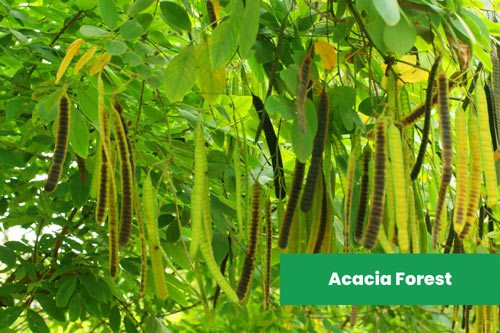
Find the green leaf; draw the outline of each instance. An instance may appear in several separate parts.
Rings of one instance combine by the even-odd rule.
[[[116,7],[114,1],[115,0],[98,0],[97,6],[98,4],[99,11],[104,22],[110,29],[114,29],[115,28],[117,24],[118,18]]]
[[[184,269],[189,269],[189,262],[185,252],[184,251],[182,247],[178,244],[172,244],[168,243],[166,244],[165,245],[165,249],[167,253],[172,256],[174,263],[178,265]]]
[[[81,307],[81,302],[80,297],[79,295],[75,293],[71,299],[71,300],[68,307],[69,320],[73,322],[77,320],[80,316],[82,310]]]
[[[6,265],[7,267],[11,267],[15,265],[17,260],[15,252],[9,248],[2,245],[0,245],[0,261]]]
[[[196,55],[194,46],[190,44],[182,50],[171,60],[166,69],[164,74],[165,80],[165,93],[168,99],[173,102],[181,100],[194,84],[196,80],[198,67],[197,64]]]
[[[286,70],[281,71],[280,75],[281,79],[285,82],[286,87],[289,93],[294,96],[296,93],[297,88],[298,84],[299,74],[297,69],[295,65],[290,67],[285,69]]]
[[[9,121],[13,120],[22,110],[22,106],[24,102],[24,98],[20,97],[19,97],[11,99],[7,102],[5,106],[6,120]]]
[[[82,300],[85,307],[85,310],[89,312],[92,315],[97,317],[101,317],[102,314],[99,305],[100,302],[97,302],[96,299],[84,292],[83,294],[82,292]]]
[[[125,23],[120,27],[120,34],[124,40],[133,40],[139,37],[143,32],[142,26],[137,22],[133,21],[129,21]]]
[[[176,3],[169,1],[164,1],[160,3],[160,8],[165,20],[167,24],[176,29],[184,30],[189,31],[191,30],[191,23],[188,15],[185,9]]]
[[[142,13],[136,17],[136,21],[142,26],[144,32],[145,31],[150,27],[150,26],[153,20],[153,16],[149,13]]]
[[[89,295],[98,300],[102,302],[106,302],[107,301],[105,293],[103,289],[100,284],[96,281],[95,277],[90,273],[84,273],[79,276],[79,280],[80,282],[87,291]]]
[[[64,308],[67,306],[70,299],[76,287],[77,282],[77,278],[74,274],[73,276],[69,276],[64,278],[60,285],[55,298],[56,302],[56,306],[61,307],[59,308]]]
[[[126,63],[132,67],[138,66],[138,65],[142,64],[143,60],[141,56],[134,52],[129,51],[124,54],[123,58]]]
[[[212,104],[223,91],[226,85],[226,70],[224,65],[215,70],[211,69],[209,50],[209,39],[205,37],[201,39],[201,40],[197,50],[197,56],[199,67],[198,75],[197,79],[199,83],[201,92],[205,100],[208,104]]]
[[[9,30],[19,42],[24,44],[28,42],[28,40],[26,36],[20,32],[14,29],[9,29]]]
[[[39,114],[40,118],[49,122],[54,120],[57,116],[58,110],[57,106],[60,98],[62,94],[62,90],[58,89],[48,96],[44,97],[44,98],[39,105]]]
[[[50,331],[44,320],[39,314],[34,311],[28,308],[27,313],[27,318],[28,326],[33,333],[50,333]]]
[[[23,11],[15,10],[11,10],[10,12],[9,10],[9,15],[13,17],[22,21],[32,22],[32,23],[36,22],[35,20],[28,15]]]
[[[189,306],[189,304],[187,301],[183,291],[178,288],[178,286],[170,283],[168,283],[167,285],[169,297],[171,297],[175,302],[184,307],[185,306]],[[166,279],[169,280],[168,282],[170,282],[170,280]]]
[[[112,331],[114,332],[118,332],[120,328],[121,321],[121,317],[119,309],[117,305],[115,305],[111,310],[109,316],[109,325]]]
[[[307,99],[306,104],[306,130],[307,128],[305,135],[299,128],[296,118],[292,127],[292,141],[293,149],[296,155],[300,162],[306,163],[312,152],[313,143],[315,134],[317,129],[317,113],[314,106],[313,102],[309,99]]]
[[[242,24],[241,19],[241,14],[242,6],[241,1],[234,1],[235,8],[234,8],[230,18],[222,22],[213,32],[209,49],[212,69],[218,68],[229,61],[233,55],[238,45],[238,33]]]
[[[80,27],[80,32],[83,36],[90,37],[108,37],[110,34],[110,32],[92,25],[84,25]]]
[[[358,8],[359,15],[360,15],[367,31],[374,44],[383,52],[387,52],[387,47],[384,42],[383,34],[385,25],[386,25],[384,21],[375,8],[371,0],[357,0],[356,4]]]
[[[240,29],[239,36],[239,51],[242,57],[246,58],[256,39],[258,32],[259,28],[260,10],[260,0],[247,1],[244,13],[244,17],[242,22],[244,22],[244,27]]]
[[[168,333],[170,332],[160,320],[153,316],[150,316],[146,321],[145,330],[146,332],[153,333]]]
[[[400,17],[399,6],[397,0],[371,0],[375,8],[387,25],[392,26],[396,25],[400,21]]]
[[[477,42],[475,37],[471,30],[467,24],[462,18],[461,16],[456,13],[454,13],[450,18],[450,22],[455,29],[455,31],[457,34],[460,40],[469,44],[469,45],[473,45]]]
[[[180,235],[179,229],[177,224],[175,223],[171,223],[167,229],[166,234],[166,238],[167,242],[172,243],[174,243],[179,239]]]
[[[89,135],[88,129],[84,120],[81,116],[79,110],[73,110],[71,113],[71,122],[69,140],[73,149],[76,154],[85,159],[86,159],[88,155]]]
[[[135,324],[130,320],[129,316],[125,316],[124,319],[125,328],[127,333],[136,333],[138,332]]]
[[[2,330],[7,328],[11,326],[18,318],[22,312],[23,312],[24,308],[20,306],[14,306],[4,309],[6,310],[0,309],[0,329]]]
[[[265,108],[271,118],[277,118],[279,113],[283,119],[287,120],[291,120],[295,119],[296,113],[296,108],[295,103],[286,97],[281,95],[271,95],[266,101]]]
[[[114,55],[120,55],[124,54],[127,50],[128,49],[127,45],[123,42],[119,40],[111,40],[106,43],[106,50],[109,54]]]
[[[341,108],[348,109],[355,107],[356,95],[356,90],[349,86],[336,86],[332,91],[330,100],[331,102],[331,106],[340,106]]]
[[[54,299],[50,296],[46,294],[44,294],[38,293],[40,294],[36,294],[36,299],[40,304],[44,311],[51,317],[56,320],[61,322],[65,322],[66,321],[66,317],[64,311],[56,306]]]
[[[96,124],[98,123],[97,104],[97,91],[93,86],[80,84],[77,89],[77,93],[80,109],[90,120],[92,122]]]
[[[146,9],[152,4],[156,1],[154,0],[136,0],[128,10],[127,13],[128,16],[134,16],[137,14],[138,14]]]
[[[0,167],[2,163],[3,164],[14,167],[24,167],[25,165],[24,161],[22,159],[22,155],[19,153],[15,151],[11,150],[5,150],[0,148]]]
[[[385,45],[391,50],[399,54],[406,54],[412,48],[415,43],[416,39],[416,31],[415,27],[413,23],[409,21],[405,14],[396,25],[392,26],[387,25],[385,26],[383,36]]]
[[[497,22],[495,23],[489,20],[484,20],[484,22],[486,25],[488,29],[489,33],[495,36],[500,36],[500,22]]]

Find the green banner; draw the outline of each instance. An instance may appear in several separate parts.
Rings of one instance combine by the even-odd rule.
[[[500,305],[500,254],[281,254],[280,263],[280,305]]]

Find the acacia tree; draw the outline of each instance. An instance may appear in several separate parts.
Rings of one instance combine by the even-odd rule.
[[[0,220],[2,226],[0,304],[0,331],[105,331],[149,332],[218,330],[225,331],[340,331],[352,326],[354,331],[444,331],[459,327],[492,330],[498,327],[498,306],[279,306],[279,253],[497,253],[499,244],[496,164],[500,125],[500,93],[496,35],[500,34],[492,4],[471,0],[407,0],[266,1],[252,0],[154,1],[150,0],[46,1],[27,2],[8,0],[0,4],[0,93]]]

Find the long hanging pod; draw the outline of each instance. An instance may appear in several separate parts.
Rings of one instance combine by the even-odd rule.
[[[460,108],[455,111],[455,118],[456,124],[455,128],[456,134],[456,191],[455,208],[453,218],[453,223],[454,229],[457,234],[461,234],[464,225],[467,209],[467,203],[468,177],[467,173],[468,167],[467,131],[465,112]]]
[[[97,199],[98,195],[99,185],[100,170],[102,161],[101,149],[102,149],[101,145],[101,141],[99,137],[95,140],[97,141],[96,154],[95,152],[96,158],[96,162],[95,160],[94,168],[92,174],[91,186],[90,187],[89,196],[94,199]]]
[[[132,145],[129,135],[129,131],[127,123],[123,113],[123,108],[121,104],[120,104],[116,95],[114,97],[114,102],[113,106],[118,113],[120,117],[121,123],[125,134],[125,138],[127,145],[130,163],[130,164],[132,168],[132,179],[135,184],[135,166]]]
[[[253,104],[259,116],[266,140],[267,145],[271,156],[271,160],[273,171],[273,177],[276,197],[282,199],[286,197],[286,191],[283,164],[279,144],[272,123],[261,99],[257,95],[252,95]]]
[[[269,198],[267,198],[265,208],[265,223],[266,245],[266,255],[265,268],[263,288],[264,300],[264,310],[268,309],[269,298],[270,288],[271,266],[272,244],[272,223],[271,206],[271,202]]]
[[[329,112],[329,97],[325,90],[323,89],[319,97],[317,115],[318,113],[318,124],[317,131],[314,138],[311,161],[307,176],[303,195],[301,201],[301,209],[303,212],[307,212],[311,209],[313,201],[315,187],[319,177],[322,161],[326,137],[328,132]]]
[[[221,289],[225,292],[229,299],[236,303],[239,301],[237,294],[221,272],[217,263],[214,257],[211,241],[211,231],[208,227],[208,221],[204,221],[208,217],[206,204],[204,198],[208,190],[206,179],[208,170],[207,167],[207,160],[205,148],[203,142],[203,134],[201,128],[201,123],[198,123],[195,133],[194,143],[195,147],[195,166],[194,185],[191,197],[191,216],[192,222],[190,256],[194,259],[199,249],[212,276]]]
[[[476,84],[476,106],[478,118],[480,141],[480,145],[482,152],[482,162],[486,191],[486,203],[489,208],[493,209],[497,202],[497,181],[494,157],[493,153],[487,106],[485,93],[481,83]]]
[[[257,179],[253,186],[252,192],[251,209],[251,220],[245,257],[239,282],[236,291],[240,302],[244,302],[248,296],[252,279],[255,262],[255,258],[259,239],[258,235],[260,223],[260,211],[261,191],[261,187]]]
[[[307,130],[306,125],[305,106],[307,95],[307,91],[312,63],[312,55],[313,45],[312,43],[308,50],[306,55],[302,61],[299,73],[299,79],[296,94],[296,108],[298,125],[301,132],[305,134]]]
[[[492,103],[492,119],[494,119],[494,125],[492,129],[494,134],[495,139],[494,142],[498,149],[500,142],[500,72],[499,59],[497,53],[496,45],[492,45],[491,55],[492,67],[492,82],[490,91]]]
[[[469,145],[471,153],[469,179],[469,186],[467,198],[467,206],[465,223],[459,236],[462,240],[467,236],[474,221],[480,197],[481,181],[481,151],[479,133],[479,127],[477,118],[472,111],[469,114],[469,122],[468,126],[469,134]]]
[[[418,177],[423,161],[425,155],[428,142],[428,138],[430,129],[431,111],[433,95],[433,91],[436,72],[439,67],[441,56],[439,56],[435,61],[433,65],[429,74],[426,95],[425,107],[424,112],[425,110],[424,126],[422,132],[422,136],[421,143],[417,157],[417,158],[411,173],[411,179],[414,180]]]
[[[233,155],[234,168],[235,176],[235,186],[236,208],[235,206],[237,218],[238,228],[240,235],[242,235],[243,229],[243,223],[242,206],[243,208],[242,199],[242,184],[241,175],[240,156],[240,152],[239,141],[236,141],[234,148]]]
[[[385,175],[386,153],[386,124],[384,115],[382,113],[379,117],[375,125],[375,146],[374,163],[373,182],[371,207],[368,219],[368,224],[365,232],[363,245],[367,249],[373,249],[376,244],[381,222],[383,217],[385,194]]]
[[[114,167],[111,151],[110,134],[110,128],[108,111],[104,103],[104,89],[101,75],[99,75],[97,80],[98,84],[98,112],[99,134],[101,162],[100,164],[98,192],[96,215],[96,221],[101,223],[105,220],[109,203],[109,199],[111,191],[110,186],[110,178],[113,174],[112,171]]]
[[[118,212],[118,206],[116,190],[116,183],[114,177],[114,172],[112,164],[108,170],[109,186],[109,212],[108,221],[109,243],[109,254],[110,260],[109,267],[111,277],[116,277],[118,273],[119,266],[118,265],[119,258],[118,235],[118,225],[119,221]]]
[[[386,229],[388,241],[392,244],[395,239],[396,232],[395,201],[395,191],[393,182],[392,171],[392,162],[386,159],[386,163],[385,167],[386,171],[385,173],[386,179],[385,189],[386,187],[385,195],[384,218],[386,222],[384,226],[385,231]]]
[[[360,190],[359,203],[357,213],[355,226],[354,237],[355,242],[359,244],[362,239],[364,222],[366,217],[366,212],[368,204],[369,196],[369,166],[372,152],[368,144],[363,150],[363,166],[360,186]]]
[[[147,232],[153,272],[153,276],[155,283],[157,295],[162,299],[165,299],[168,295],[168,291],[165,278],[165,270],[163,262],[161,245],[160,242],[158,226],[158,221],[156,215],[156,198],[154,189],[152,183],[150,174],[148,173],[143,185],[143,202],[144,216]]]
[[[131,234],[133,215],[133,187],[131,159],[130,158],[129,149],[125,132],[120,115],[113,107],[112,110],[112,121],[118,145],[117,145],[119,154],[120,168],[120,175],[122,192],[121,201],[121,218],[120,216],[121,223],[119,233],[119,242],[120,246],[127,246],[130,239]]]
[[[70,102],[65,92],[64,92],[59,101],[58,110],[58,122],[56,142],[52,163],[49,169],[48,177],[44,185],[44,188],[47,193],[53,192],[56,188],[61,177],[63,164],[66,156],[69,135],[70,123]]]
[[[441,215],[445,202],[447,188],[450,182],[452,174],[453,149],[452,145],[451,128],[449,107],[448,94],[448,86],[447,79],[444,73],[440,73],[438,77],[438,98],[440,121],[441,135],[442,157],[443,168],[440,189],[436,212],[435,221],[433,229],[433,248],[435,249],[437,246],[439,226]]]
[[[297,158],[295,166],[290,193],[282,224],[281,226],[278,244],[281,249],[285,249],[288,245],[288,241],[297,206],[299,200],[303,182],[305,168],[305,164],[300,162]]]
[[[317,234],[314,245],[313,253],[320,253],[323,242],[326,236],[329,236],[328,230],[328,226],[330,222],[329,216],[328,197],[324,172],[322,172],[322,182],[323,186],[322,199],[321,206],[320,221]]]
[[[109,191],[110,193],[109,184],[109,178],[110,174],[109,170],[110,164],[108,160],[105,152],[105,148],[101,145],[98,152],[97,152],[100,156],[100,163],[98,177],[99,182],[98,185],[97,201],[96,216],[96,221],[101,223],[105,220],[107,212],[109,200]]]
[[[204,201],[203,196],[204,194],[205,180],[207,169],[207,164],[205,148],[203,142],[203,135],[200,122],[195,129],[194,138],[194,184],[191,197],[191,234],[190,257],[194,259],[197,253],[203,226],[203,211]]]
[[[398,235],[399,245],[402,253],[409,253],[408,220],[408,203],[406,185],[405,169],[404,165],[400,131],[396,128],[395,124],[391,124],[388,130],[388,138],[391,162],[392,170],[392,180],[394,188],[395,214],[398,231]]]
[[[484,323],[485,333],[490,333],[491,329],[491,310],[492,306],[490,305],[484,305]],[[496,326],[494,329],[496,330]]]
[[[346,192],[344,200],[344,253],[349,253],[349,234],[351,215],[352,196],[353,192],[354,182],[354,177],[358,147],[356,143],[354,148],[351,152],[348,162],[347,170],[346,175]]]

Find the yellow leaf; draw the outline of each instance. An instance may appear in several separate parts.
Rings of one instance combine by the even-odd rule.
[[[364,114],[360,113],[359,114],[359,115],[361,119],[364,122],[362,123],[368,124],[368,123],[370,120],[372,118]]]
[[[89,72],[91,76],[97,73],[102,71],[104,67],[108,64],[111,58],[110,54],[105,52],[97,57],[92,64],[89,70]]]
[[[95,46],[93,47],[83,54],[77,62],[74,69],[74,75],[78,74],[79,72],[83,67],[90,59],[95,54],[97,47]]]
[[[414,66],[412,66],[417,64],[417,59],[416,55],[405,55],[400,59],[405,62],[398,62],[391,68],[395,71],[399,78],[398,83],[398,87],[402,87],[406,83],[412,83],[419,82],[423,80],[427,79],[429,73]],[[386,88],[387,78],[384,76],[381,83],[383,88]],[[381,67],[384,72],[386,71],[387,65],[382,62]]]
[[[418,68],[413,68],[412,70],[405,72],[400,75],[400,79],[408,83],[413,83],[421,81],[427,79],[429,73],[425,71]]]
[[[56,77],[55,83],[57,84],[64,74],[67,68],[71,62],[73,57],[78,54],[79,49],[83,42],[83,39],[79,38],[78,38],[67,48],[65,56],[62,61],[57,72]]]
[[[335,66],[336,64],[337,56],[335,48],[329,43],[321,40],[316,40],[315,43],[315,53],[319,55],[320,56],[322,60],[320,64],[326,69],[328,70],[332,70]]]

